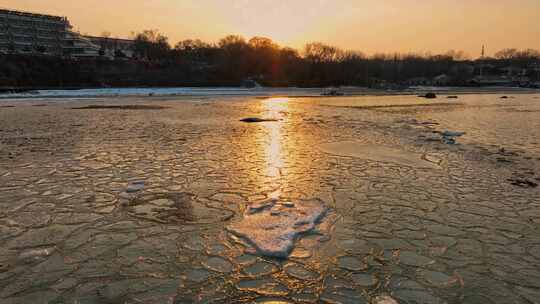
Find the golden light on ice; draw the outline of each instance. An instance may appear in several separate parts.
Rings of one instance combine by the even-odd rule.
[[[282,132],[284,113],[288,108],[289,102],[289,98],[271,98],[263,101],[263,107],[265,111],[264,116],[270,118],[277,119],[280,121],[265,123],[264,125],[267,136],[265,140],[265,152],[264,150],[266,161],[266,174],[272,178],[281,176],[284,162],[283,157],[283,140],[284,140]]]
[[[264,100],[264,104],[268,112],[268,114],[283,114],[282,112],[288,109],[290,99],[287,97],[274,97],[276,98],[271,98]]]

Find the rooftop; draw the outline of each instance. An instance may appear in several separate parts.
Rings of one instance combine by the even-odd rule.
[[[64,21],[67,20],[67,17],[63,17],[59,16],[51,15],[36,13],[24,11],[12,10],[0,8],[0,14],[5,14],[21,16],[30,17],[35,17],[52,19],[60,21]]]
[[[109,37],[95,36],[89,35],[85,35],[83,36],[89,39],[94,39],[116,41],[124,42],[128,42],[130,43],[135,41],[132,39],[121,38]]]

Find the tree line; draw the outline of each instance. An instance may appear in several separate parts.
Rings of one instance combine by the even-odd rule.
[[[361,52],[345,50],[319,42],[308,43],[302,51],[287,47],[282,47],[267,37],[254,37],[248,40],[236,35],[229,35],[214,43],[205,42],[198,39],[189,39],[178,42],[174,47],[169,44],[167,37],[154,30],[148,30],[135,35],[134,51],[136,56],[152,62],[174,66],[183,71],[183,80],[194,80],[201,83],[219,83],[225,85],[238,85],[242,80],[251,79],[268,86],[334,86],[347,85],[372,86],[382,82],[399,84],[415,78],[424,78],[429,79],[444,74],[449,76],[455,85],[465,85],[477,72],[473,65],[479,60],[496,64],[497,66],[512,65],[525,69],[538,64],[540,60],[540,52],[536,50],[526,50],[506,49],[497,53],[494,58],[484,58],[472,61],[463,51],[450,51],[444,54],[375,54],[369,57]]]
[[[540,52],[536,50],[505,49],[497,52],[493,58],[470,59],[463,51],[449,51],[443,54],[392,53],[367,55],[358,51],[343,50],[337,47],[318,42],[309,43],[301,50],[281,46],[267,37],[254,37],[248,40],[238,35],[229,35],[214,43],[193,39],[183,40],[172,46],[167,37],[156,30],[147,30],[134,35],[133,49],[135,56],[134,60],[82,59],[52,58],[24,55],[5,55],[0,58],[0,86],[56,87],[79,86],[237,86],[250,80],[265,86],[323,87],[332,86],[400,87],[424,82],[445,74],[447,85],[471,85],[474,77],[480,75],[501,75],[509,73],[508,66],[534,81],[540,81]]]

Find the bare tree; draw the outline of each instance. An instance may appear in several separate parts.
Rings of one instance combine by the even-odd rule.
[[[164,36],[157,30],[144,30],[143,32],[136,34],[134,41],[134,48],[135,54],[139,57],[154,61],[166,59],[168,55],[171,48],[168,41],[168,37]]]
[[[518,50],[514,48],[508,48],[500,51],[495,54],[495,58],[505,60],[510,60],[516,57],[517,56]]]

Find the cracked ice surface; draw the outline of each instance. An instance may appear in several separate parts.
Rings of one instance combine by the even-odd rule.
[[[375,145],[362,144],[362,142],[346,141],[344,142],[330,143],[321,145],[321,150],[326,153],[343,156],[362,158],[374,161],[399,164],[405,166],[426,169],[437,169],[441,168],[434,163],[429,161],[422,155],[405,151],[400,149]]]
[[[147,99],[138,98],[32,101],[0,101],[0,303],[170,303],[404,303],[457,303],[520,304],[535,303],[540,297],[540,187],[527,186],[540,181],[540,95],[521,95],[501,103],[499,95],[461,95],[458,103],[442,105],[413,96],[254,99],[243,97]],[[232,223],[241,223],[247,213],[262,215],[281,204],[281,209],[303,206],[314,198],[329,209],[314,229],[298,236],[287,259],[278,259],[246,252],[246,241],[226,230]],[[467,132],[451,146],[440,139],[445,129]],[[250,124],[239,122],[242,117],[277,117],[280,121]],[[133,105],[138,107],[74,110],[86,106]],[[128,193],[128,187],[144,180],[144,188]],[[436,170],[414,165],[412,161],[436,165]],[[380,147],[392,148],[374,156]],[[330,152],[326,143],[337,143]],[[266,205],[271,198],[279,198],[270,206]],[[391,161],[390,156],[404,159]]]

